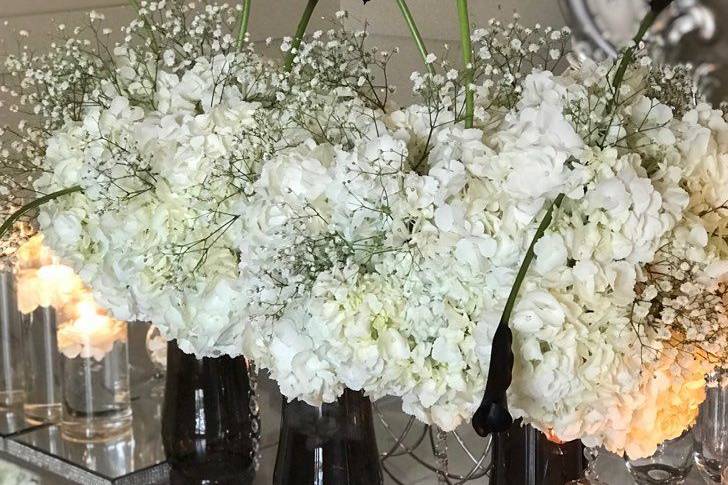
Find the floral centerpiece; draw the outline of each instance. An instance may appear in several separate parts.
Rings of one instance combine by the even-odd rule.
[[[144,2],[138,19],[122,30],[125,39],[113,47],[89,52],[86,42],[73,37],[47,55],[36,58],[9,58],[7,62],[19,85],[29,92],[18,91],[18,102],[26,109],[38,111],[45,123],[41,129],[23,123],[24,133],[8,130],[15,151],[30,152],[26,140],[35,135],[38,154],[6,159],[11,176],[25,171],[38,175],[26,191],[48,197],[36,221],[54,251],[74,265],[101,303],[122,320],[154,321],[169,338],[177,339],[184,350],[202,355],[240,354],[245,303],[240,285],[237,240],[244,229],[242,216],[264,159],[313,135],[332,139],[350,135],[359,105],[366,103],[355,94],[366,89],[349,80],[362,77],[345,47],[356,46],[354,38],[331,39],[325,53],[321,44],[303,47],[311,57],[299,57],[297,70],[284,79],[275,65],[259,56],[254,45],[226,33],[238,24],[241,6],[208,5],[198,14],[196,3]],[[333,76],[325,70],[345,54],[353,68]],[[106,36],[100,14],[92,14],[90,30]],[[68,90],[49,98],[43,94],[58,85]],[[67,77],[76,66],[83,66],[77,79]],[[204,314],[205,326],[197,324]],[[23,70],[26,64],[37,67]]]
[[[658,66],[642,53],[642,35],[668,2],[655,2],[636,39],[614,62],[577,61],[569,55],[569,31],[497,22],[471,31],[466,0],[456,2],[461,21],[463,62],[454,63],[427,50],[404,0],[398,1],[425,63],[425,72],[412,74],[414,102],[401,108],[392,104],[385,70],[393,53],[365,47],[366,34],[334,30],[302,35],[316,2],[310,0],[296,36],[283,42],[283,61],[266,60],[245,38],[250,2],[238,7],[209,5],[195,15],[193,3],[142,2],[139,18],[123,31],[126,38],[112,49],[95,51],[70,38],[48,57],[11,59],[20,85],[36,89],[19,99],[47,120],[33,151],[16,141],[38,170],[31,189],[42,196],[20,210],[40,208],[37,221],[49,245],[72,265],[117,319],[152,321],[184,350],[201,356],[246,355],[276,378],[284,395],[316,405],[336,400],[347,389],[401,397],[404,411],[449,431],[474,417],[479,432],[500,431],[516,416],[560,440],[578,439],[635,457],[650,454],[660,442],[677,435],[695,419],[705,370],[726,357],[726,224],[728,129],[725,113],[702,102],[687,68]],[[39,96],[48,86],[58,86],[59,96]]]
[[[724,202],[726,198],[724,113],[697,101],[688,69],[656,66],[633,45],[616,62],[564,64],[569,32],[493,22],[487,28],[474,30],[465,49],[474,53],[461,71],[422,50],[428,73],[412,75],[418,103],[373,119],[354,148],[310,141],[267,161],[258,182],[241,251],[241,264],[251,285],[251,315],[247,354],[271,370],[283,393],[315,403],[334,399],[344,388],[365,389],[374,396],[401,395],[405,411],[449,431],[470,418],[479,406],[488,373],[508,374],[507,342],[497,335],[509,321],[513,334],[513,381],[507,392],[513,415],[561,440],[580,439],[634,456],[650,455],[662,440],[677,436],[694,421],[702,395],[703,376],[711,363],[726,357]]]
[[[152,321],[171,344],[163,436],[170,463],[190,484],[223,461],[241,475],[254,465],[254,396],[241,355],[248,306],[245,280],[241,276],[239,246],[247,225],[244,217],[264,161],[309,139],[352,145],[361,122],[384,108],[389,92],[376,85],[373,66],[386,67],[389,55],[363,48],[361,37],[336,29],[302,40],[316,1],[305,10],[298,33],[282,42],[280,62],[260,56],[259,47],[246,40],[251,1],[237,5],[171,1],[139,2],[137,19],[121,30],[121,41],[114,43],[101,15],[92,12],[88,28],[75,29],[43,56],[27,53],[7,59],[11,111],[33,112],[38,116],[5,131],[3,185],[15,208],[0,233],[26,217],[34,220],[53,252],[74,268],[94,293],[94,298],[118,320]],[[96,349],[79,345],[82,335],[93,334],[100,319],[112,321],[92,308],[78,307],[80,317],[58,335],[67,352],[96,357]],[[199,404],[199,395],[218,392],[215,401],[228,403],[201,413],[212,422],[202,437],[195,416],[183,414]]]

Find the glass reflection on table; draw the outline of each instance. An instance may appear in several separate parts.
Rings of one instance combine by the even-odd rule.
[[[0,410],[0,438],[6,438],[21,432],[30,430],[40,427],[37,425],[31,424],[26,421],[22,405],[18,405],[10,408],[4,408]]]
[[[75,442],[63,438],[58,426],[52,425],[43,426],[8,437],[6,443],[6,453],[30,462],[53,473],[69,478],[74,477],[82,483],[121,483],[128,484],[135,483],[144,484],[163,483],[168,474],[160,431],[160,401],[156,399],[142,398],[133,403],[133,427],[130,433],[117,439],[104,442]],[[22,414],[20,418],[12,418],[23,423]],[[12,420],[6,413],[3,419]]]

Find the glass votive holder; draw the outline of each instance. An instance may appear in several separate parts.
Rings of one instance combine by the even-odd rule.
[[[660,445],[652,456],[640,459],[627,460],[627,468],[638,485],[652,485],[656,484],[675,485],[683,484],[687,478],[693,466],[693,439],[692,430],[687,430],[679,437],[665,442]]]
[[[706,399],[701,406],[694,435],[695,439],[695,449],[694,458],[696,466],[707,483],[720,484],[721,480],[722,469],[728,464],[728,369],[718,369],[707,376]]]
[[[95,442],[115,439],[131,432],[132,416],[129,386],[129,370],[126,323],[117,321],[101,314],[93,306],[88,310],[81,310],[76,318],[60,325],[58,331],[58,340],[63,378],[63,398],[61,428],[64,437],[72,441]],[[82,303],[78,306],[94,304]]]
[[[22,332],[20,315],[18,311],[13,273],[8,271],[0,271],[0,407],[8,408],[18,406],[24,401],[24,379],[22,361]]]
[[[60,356],[57,343],[57,315],[54,307],[38,307],[30,313],[23,315],[23,335],[25,354],[24,358],[25,382],[25,394],[24,413],[27,421],[32,424],[49,423],[56,423],[60,418],[62,397],[61,393]]]

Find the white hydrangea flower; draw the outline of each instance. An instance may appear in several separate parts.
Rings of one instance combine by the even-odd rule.
[[[45,161],[54,171],[36,181],[36,188],[44,193],[78,184],[85,190],[44,206],[38,219],[49,246],[71,263],[94,292],[100,304],[108,308],[117,319],[154,321],[167,338],[176,339],[183,350],[201,355],[241,354],[244,300],[237,270],[236,239],[242,225],[241,212],[251,185],[243,178],[258,176],[260,159],[272,150],[276,142],[263,139],[266,131],[277,129],[264,119],[285,121],[285,115],[273,114],[258,103],[244,100],[240,86],[250,89],[255,61],[244,61],[236,72],[240,57],[218,55],[210,61],[203,57],[181,76],[160,72],[156,111],[145,110],[121,95],[114,98],[108,108],[89,108],[81,122],[70,122],[50,139]],[[214,89],[220,78],[228,76],[241,80],[226,89]],[[242,188],[230,183],[240,177]],[[259,159],[258,165],[249,161]]]
[[[667,106],[644,96],[617,114],[617,124],[605,132],[606,147],[586,144],[571,112],[594,101],[587,92],[603,85],[608,68],[597,65],[594,78],[577,69],[560,76],[537,70],[524,77],[517,101],[508,109],[492,107],[486,127],[467,130],[446,115],[434,115],[428,106],[411,105],[359,130],[360,137],[351,148],[309,142],[270,161],[271,175],[262,178],[248,219],[259,222],[242,240],[242,270],[248,280],[255,330],[246,336],[250,354],[284,383],[283,394],[317,404],[339,394],[344,387],[363,389],[373,396],[392,394],[402,397],[404,411],[449,431],[470,417],[482,393],[490,358],[490,345],[506,298],[546,202],[563,193],[568,194],[552,226],[535,247],[535,260],[511,319],[516,360],[509,400],[516,416],[561,439],[581,439],[635,456],[645,454],[692,422],[693,412],[668,426],[666,420],[645,422],[663,404],[659,394],[668,391],[649,380],[677,358],[670,348],[671,331],[640,326],[651,314],[644,304],[633,305],[652,265],[662,257],[666,241],[686,240],[680,251],[702,265],[716,258],[703,224],[693,224],[683,232],[683,221],[696,213],[684,181],[692,169],[675,147],[695,130],[687,130]],[[685,389],[684,409],[694,410],[698,398],[695,375],[707,367],[698,359],[674,389]],[[651,144],[642,151],[614,147],[618,138],[632,133],[638,143],[644,128]],[[417,76],[414,89],[422,91],[430,80]],[[646,163],[654,157],[665,157],[655,168]],[[485,97],[495,92],[484,88],[477,92]],[[278,327],[292,333],[277,338]]]

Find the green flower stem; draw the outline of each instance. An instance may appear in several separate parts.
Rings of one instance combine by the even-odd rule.
[[[239,52],[242,48],[246,33],[248,32],[248,28],[251,9],[252,4],[252,0],[243,0],[243,4],[242,9],[240,14],[239,29],[237,37],[236,47]]]
[[[547,211],[537,230],[524,258],[511,291],[502,315],[501,324],[508,324],[518,294],[523,281],[534,257],[534,246],[544,234],[552,220],[554,210],[560,206],[565,194],[559,194]],[[627,69],[634,61],[634,55],[638,46],[657,18],[664,9],[668,7],[672,0],[667,0],[660,2],[653,2],[652,8],[642,21],[638,31],[633,39],[634,45],[627,49],[622,58],[613,81],[614,96],[609,101],[607,114],[612,110]]]
[[[426,68],[430,74],[434,74],[435,70],[433,65],[427,61],[428,51],[421,34],[418,28],[410,10],[405,0],[397,0],[397,3],[401,12],[410,31],[411,35],[422,58]]]
[[[462,55],[465,72],[464,81],[465,85],[465,127],[470,129],[473,125],[474,109],[474,93],[472,89],[473,76],[472,55],[472,50],[468,9],[468,0],[457,0],[461,38]]]
[[[558,195],[548,208],[531,242],[522,262],[511,290],[500,321],[500,325],[508,325],[516,300],[523,282],[533,260],[535,253],[535,245],[543,236],[553,220],[553,212],[562,204],[565,194]]]
[[[40,207],[48,202],[69,194],[82,191],[81,186],[75,186],[48,194],[37,199],[23,206],[11,215],[0,227],[0,239],[8,232],[15,222],[16,222],[25,214],[30,211]]]
[[[285,59],[284,68],[286,72],[290,72],[293,66],[294,58],[299,48],[315,8],[318,3],[318,0],[309,0],[299,22],[298,27],[289,52]]]
[[[627,68],[634,62],[635,53],[647,33],[652,26],[659,15],[671,4],[673,0],[666,0],[661,2],[652,2],[651,8],[640,24],[638,31],[633,39],[634,45],[630,46],[624,53],[621,60],[612,82],[613,94],[609,100],[605,111],[608,115],[613,110],[619,96],[619,92],[625,76]]]

